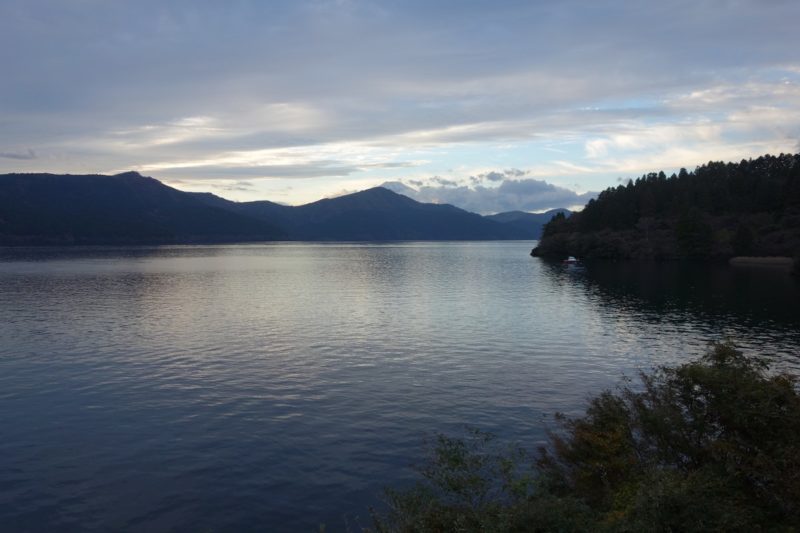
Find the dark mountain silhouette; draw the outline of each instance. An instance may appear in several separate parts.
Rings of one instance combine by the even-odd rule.
[[[152,178],[144,177],[134,171],[112,176],[90,175],[17,174],[0,175],[0,244],[85,244],[132,243],[223,242],[283,239],[285,233],[273,224],[201,202],[191,195],[169,187]]]
[[[378,187],[367,190],[294,207],[264,201],[236,203],[228,201],[227,208],[263,220],[269,220],[285,228],[290,239],[297,240],[341,240],[362,241],[385,240],[471,240],[526,239],[525,233],[516,228],[449,205],[421,203],[382,187]],[[222,205],[219,200],[227,201],[212,195],[197,196],[211,205]]]
[[[568,217],[571,213],[569,210],[561,208],[549,210],[543,213],[529,213],[521,211],[510,211],[486,216],[485,218],[495,221],[516,229],[520,232],[521,238],[534,240],[540,239],[544,225],[552,219],[555,214],[562,213]]]
[[[113,176],[91,175],[17,174],[0,175],[0,244],[118,244],[197,243],[275,240],[332,240],[368,241],[381,240],[485,240],[530,238],[530,230],[516,223],[503,223],[449,205],[425,204],[380,187],[295,207],[264,201],[235,203],[208,193],[190,193],[177,190],[133,171]]]
[[[557,215],[545,226],[542,240],[532,254],[540,256],[627,259],[724,259],[733,256],[800,256],[800,154],[781,154],[777,156],[766,155],[736,163],[710,162],[689,172],[684,169],[668,177],[662,172],[648,174],[627,184],[608,189],[587,204],[583,210],[568,217]]]

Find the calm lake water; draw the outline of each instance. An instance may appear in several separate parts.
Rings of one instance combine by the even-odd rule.
[[[711,341],[729,337],[747,351],[768,355],[781,367],[800,371],[800,286],[791,276],[770,271],[672,265],[597,264],[574,268],[529,257],[531,242],[495,243],[299,244],[134,248],[0,249],[0,525],[8,531],[314,531],[323,521],[331,532],[369,524],[368,507],[376,504],[382,486],[405,484],[414,477],[408,465],[424,457],[423,440],[436,431],[457,433],[468,423],[531,447],[542,440],[546,413],[580,413],[586,398],[640,368],[688,359],[703,352]]]

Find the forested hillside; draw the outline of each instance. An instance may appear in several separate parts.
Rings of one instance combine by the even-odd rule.
[[[740,255],[793,256],[800,252],[800,154],[782,154],[778,156],[767,155],[737,163],[710,162],[688,173],[685,169],[668,177],[662,172],[648,174],[620,186],[603,191],[596,200],[591,200],[582,211],[569,217],[557,215],[545,226],[542,242],[534,251],[534,255],[557,257],[571,255],[586,258],[647,258],[660,259],[683,258],[704,259],[723,258]]]

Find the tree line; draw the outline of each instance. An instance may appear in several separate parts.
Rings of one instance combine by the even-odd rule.
[[[720,257],[736,255],[793,255],[800,251],[800,154],[781,154],[777,156],[767,155],[734,163],[710,162],[690,172],[684,168],[668,177],[663,171],[648,173],[623,185],[606,189],[586,205],[582,211],[569,217],[556,216],[545,226],[539,255],[582,255],[588,257],[650,257],[661,258],[684,257]]]

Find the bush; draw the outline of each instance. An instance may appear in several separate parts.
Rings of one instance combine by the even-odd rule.
[[[794,378],[784,374],[769,374],[763,360],[745,357],[729,344],[719,344],[699,361],[640,374],[640,386],[604,392],[591,401],[583,418],[560,418],[559,429],[552,434],[548,446],[531,455],[518,448],[502,449],[491,436],[474,430],[466,438],[437,437],[429,462],[418,469],[422,479],[412,489],[386,491],[388,512],[373,515],[376,531],[618,531],[795,530],[800,522],[800,399]]]
[[[740,223],[737,228],[732,240],[733,254],[739,256],[745,256],[752,255],[754,250],[755,234],[749,226],[743,223]]]

